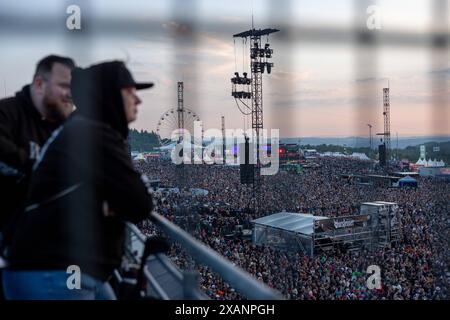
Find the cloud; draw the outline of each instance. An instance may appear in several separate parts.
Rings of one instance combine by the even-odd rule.
[[[269,95],[271,98],[271,103],[279,107],[306,107],[329,106],[334,106],[338,107],[343,105],[352,104],[353,94],[343,89],[334,88],[324,89],[319,89],[308,87],[302,87],[301,89],[289,92],[270,92]]]
[[[449,76],[450,74],[450,66],[449,68],[445,68],[443,69],[430,71],[430,74],[434,76]]]
[[[195,35],[194,30],[194,28],[188,23],[178,23],[174,21],[170,21],[162,24],[163,29],[164,29],[170,32],[172,36],[179,37],[184,37],[189,36],[191,37]]]
[[[306,81],[311,79],[311,72],[309,71],[293,72],[278,70],[271,75],[273,79],[279,81],[297,82],[302,81]]]
[[[374,83],[387,81],[390,79],[386,78],[372,77],[368,77],[366,78],[358,78],[354,80],[354,83]]]

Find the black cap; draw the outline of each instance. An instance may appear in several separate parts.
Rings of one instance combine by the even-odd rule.
[[[131,87],[135,87],[137,91],[138,90],[150,88],[154,86],[154,83],[150,82],[141,82],[137,83],[133,78],[130,72],[123,63],[121,66],[119,69],[119,86],[122,88]]]

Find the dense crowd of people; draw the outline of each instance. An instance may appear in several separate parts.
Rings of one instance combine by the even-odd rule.
[[[141,172],[154,179],[159,179],[162,186],[170,188],[182,185],[208,190],[207,194],[194,194],[169,190],[156,192],[157,211],[184,228],[198,239],[266,284],[278,290],[288,299],[448,299],[450,276],[449,234],[450,184],[444,181],[418,177],[418,189],[393,188],[361,185],[344,177],[348,174],[358,174],[381,173],[381,169],[373,166],[371,162],[336,158],[319,158],[317,167],[304,170],[301,174],[281,171],[275,175],[263,177],[262,185],[264,206],[256,213],[251,206],[251,187],[240,184],[239,167],[215,165],[185,165],[182,172],[169,162],[158,161],[136,162],[135,167]],[[391,246],[347,252],[339,248],[309,257],[301,252],[283,251],[262,245],[256,245],[244,237],[230,236],[238,224],[251,229],[251,219],[281,211],[310,213],[330,217],[358,214],[361,202],[386,201],[398,203],[401,222],[401,241]],[[243,297],[206,266],[196,266],[201,275],[201,287],[212,299],[239,299]],[[366,283],[368,276],[366,268],[371,265],[378,265],[381,269],[381,289],[369,289]],[[170,254],[173,260],[181,269],[192,267],[192,261],[178,245],[173,245]],[[140,226],[146,234],[158,233],[157,228],[149,221]]]

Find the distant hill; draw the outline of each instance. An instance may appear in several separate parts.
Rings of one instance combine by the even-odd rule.
[[[129,132],[128,143],[129,141],[131,151],[146,152],[153,151],[154,147],[159,147],[159,142],[156,133],[152,132],[148,132],[144,130],[139,131],[135,129],[131,129]]]
[[[358,153],[365,153],[369,158],[376,159],[378,155],[378,151],[375,147],[372,151],[369,147],[355,148],[338,145],[326,144],[316,145],[302,144],[302,149],[316,149],[319,153],[328,152],[340,152],[345,154]],[[426,158],[429,159],[443,160],[448,166],[450,163],[450,140],[445,142],[425,142]],[[420,153],[420,145],[410,146],[403,149],[392,149],[393,158],[397,156],[401,159],[407,159],[412,162],[416,162],[418,160]],[[439,147],[439,151],[433,151],[435,147]]]
[[[286,143],[298,143],[299,141],[303,145],[310,145],[314,146],[323,145],[329,145],[344,146],[354,148],[359,148],[368,147],[370,144],[368,137],[299,137],[297,138],[281,138],[279,142]],[[431,142],[445,142],[450,141],[450,136],[426,136],[416,137],[413,136],[409,137],[399,137],[398,144],[399,149],[403,149],[409,146],[415,146],[425,144]],[[397,141],[395,136],[391,136],[391,148],[397,148]],[[373,135],[373,147],[378,146],[380,137]]]
[[[374,159],[377,157],[377,146],[379,143],[378,137],[373,136],[373,151],[369,147],[369,139],[362,137],[317,137],[295,138],[281,138],[280,143],[298,143],[299,141],[303,148],[314,148],[321,152],[328,152],[326,151],[347,153],[362,152]],[[407,137],[399,138],[399,148],[398,152],[399,158],[403,158],[412,161],[417,161],[420,153],[419,148],[422,144],[426,146],[426,153],[427,159],[432,159],[443,160],[446,164],[450,164],[450,136],[426,136],[422,137]],[[129,132],[129,142],[132,151],[145,152],[153,151],[155,147],[159,146],[158,138],[155,132],[150,132],[143,130],[139,131],[132,128]],[[393,137],[391,144],[393,155],[397,154],[396,146],[398,141]],[[440,151],[438,152],[433,151],[433,147],[439,147]]]

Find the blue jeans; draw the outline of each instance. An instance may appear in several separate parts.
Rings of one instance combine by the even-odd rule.
[[[23,271],[3,270],[3,286],[6,299],[13,300],[115,300],[116,297],[109,283],[100,281],[86,274],[81,273],[80,280],[80,289],[69,289],[67,285],[67,280],[70,275],[64,271],[56,270]]]

